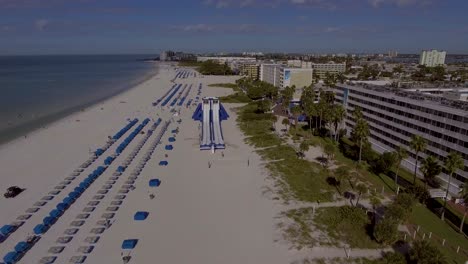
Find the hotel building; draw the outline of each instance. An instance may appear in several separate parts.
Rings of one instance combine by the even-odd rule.
[[[425,50],[421,52],[419,64],[422,65],[429,67],[433,67],[446,64],[445,63],[446,53],[446,51],[429,50]]]
[[[368,121],[370,132],[369,140],[375,150],[381,153],[389,151],[394,151],[397,146],[403,146],[409,151],[409,158],[403,161],[401,165],[414,172],[415,160],[415,153],[409,147],[412,135],[419,135],[426,140],[427,146],[425,152],[419,154],[421,160],[430,155],[438,159],[442,165],[447,155],[451,152],[455,152],[461,155],[464,160],[465,167],[455,173],[449,189],[452,194],[458,194],[460,185],[468,179],[468,102],[459,100],[448,99],[442,95],[434,95],[425,93],[423,88],[412,91],[384,87],[352,85],[348,84],[338,84],[334,90],[336,94],[336,101],[343,104],[348,111],[347,117],[344,122],[349,134],[355,124],[352,113],[356,107],[361,107],[364,118]],[[442,187],[447,188],[448,176],[443,173],[439,177],[442,183]],[[422,163],[418,161],[418,167]],[[418,169],[419,176],[422,177]]]

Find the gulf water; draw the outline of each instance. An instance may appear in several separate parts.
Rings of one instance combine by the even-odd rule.
[[[24,136],[31,131],[90,105],[110,97],[128,89],[157,73],[156,63],[142,61],[143,59],[151,57],[151,55],[81,55],[61,56],[0,56],[0,144],[17,137]]]

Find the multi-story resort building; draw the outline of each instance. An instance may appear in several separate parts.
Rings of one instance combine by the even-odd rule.
[[[294,85],[298,88],[302,88],[309,85],[313,82],[313,69],[299,68],[288,68],[283,65],[279,64],[262,64],[260,68],[260,80],[267,82],[273,85],[282,89],[288,86],[292,86]]]
[[[255,63],[243,63],[239,65],[239,68],[240,74],[249,78],[256,80],[258,80],[260,75],[260,65]]]
[[[279,84],[280,89],[283,89],[289,86],[290,87],[294,85],[294,86],[298,88],[302,88],[306,86],[309,86],[313,81],[313,69],[301,68],[288,68],[284,67],[280,69],[280,81],[279,79],[280,86]]]
[[[276,87],[280,87],[280,80],[281,68],[284,66],[280,64],[261,64],[260,69],[260,80],[271,84],[275,86]]]
[[[446,64],[445,63],[446,55],[446,51],[428,50],[421,51],[419,64],[422,65],[429,67],[433,67]]]
[[[381,153],[388,151],[394,151],[397,146],[403,146],[409,151],[409,158],[402,162],[403,166],[414,172],[416,154],[409,147],[412,135],[420,135],[428,142],[425,152],[419,154],[421,160],[430,155],[438,159],[442,165],[447,155],[451,152],[455,152],[461,155],[464,160],[465,168],[455,173],[449,189],[451,194],[458,194],[460,185],[468,180],[468,102],[460,100],[453,100],[446,97],[441,94],[435,95],[424,92],[423,88],[413,91],[385,87],[369,86],[362,86],[347,84],[338,84],[335,90],[337,102],[344,104],[348,112],[347,116],[344,122],[349,134],[355,123],[352,113],[356,107],[361,107],[364,118],[368,121],[370,132],[369,140],[375,150]],[[438,177],[442,180],[442,187],[446,188],[448,181],[448,176],[443,173]]]
[[[315,70],[314,71],[321,79],[325,78],[326,74],[326,73],[333,74],[344,73],[346,70],[346,63],[321,63],[323,64],[311,63],[311,68]]]

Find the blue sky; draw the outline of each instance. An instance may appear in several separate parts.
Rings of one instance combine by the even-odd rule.
[[[416,53],[423,49],[433,48],[446,50],[450,53],[468,53],[468,0],[177,0],[173,1],[157,0],[0,0],[0,54],[6,55],[21,54],[86,54],[119,53],[156,53],[166,49],[194,52],[227,52],[250,51],[279,52],[384,52],[395,49],[401,53]]]

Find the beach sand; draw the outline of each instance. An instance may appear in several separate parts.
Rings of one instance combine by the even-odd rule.
[[[172,67],[161,65],[158,75],[130,90],[52,124],[31,134],[26,138],[21,138],[0,147],[0,174],[2,178],[2,190],[14,184],[27,189],[14,199],[0,198],[1,213],[0,218],[2,224],[11,223],[50,191],[91,156],[88,152],[104,145],[108,136],[112,135],[127,123],[126,118],[160,118],[164,121],[173,119],[167,131],[139,176],[111,221],[112,225],[101,234],[98,243],[92,244],[83,241],[91,235],[91,229],[101,227],[97,223],[108,208],[116,195],[153,142],[162,125],[158,127],[126,170],[92,212],[70,241],[62,246],[56,242],[85,209],[93,198],[145,135],[138,135],[107,169],[60,218],[41,238],[37,244],[23,257],[20,263],[38,263],[41,258],[47,256],[57,256],[55,263],[68,263],[72,256],[87,255],[86,263],[122,263],[122,256],[131,256],[131,263],[288,263],[294,259],[294,252],[289,251],[286,245],[275,242],[277,235],[275,220],[280,208],[270,199],[263,194],[268,175],[252,148],[243,142],[243,137],[236,124],[236,114],[230,109],[236,105],[224,105],[231,117],[221,123],[226,144],[223,157],[221,152],[199,151],[199,123],[190,119],[196,107],[174,107],[181,110],[180,116],[173,117],[167,106],[162,110],[160,106],[155,107],[150,104],[169,90],[176,73]],[[78,177],[29,219],[0,246],[0,257],[12,250],[17,242],[24,240],[37,224],[92,171],[104,161],[136,126],[134,126]],[[202,96],[222,96],[230,93],[229,89],[211,88],[205,84],[233,81],[235,77],[206,76],[175,79],[176,83],[193,85],[187,100],[195,97],[199,83],[203,83]],[[121,250],[123,239],[139,239],[134,250]],[[132,218],[137,211],[146,211],[150,214],[145,221],[136,221]],[[96,246],[90,254],[76,252],[81,246]],[[154,178],[161,179],[161,185],[156,188],[148,187],[148,181]],[[48,253],[49,247],[66,246],[61,254]],[[170,131],[179,127],[176,142],[168,143],[168,137],[175,135]],[[172,144],[174,149],[170,151],[163,149],[166,144]],[[165,166],[158,166],[160,160],[167,160],[169,164]],[[150,200],[150,194],[154,194],[156,198]]]

